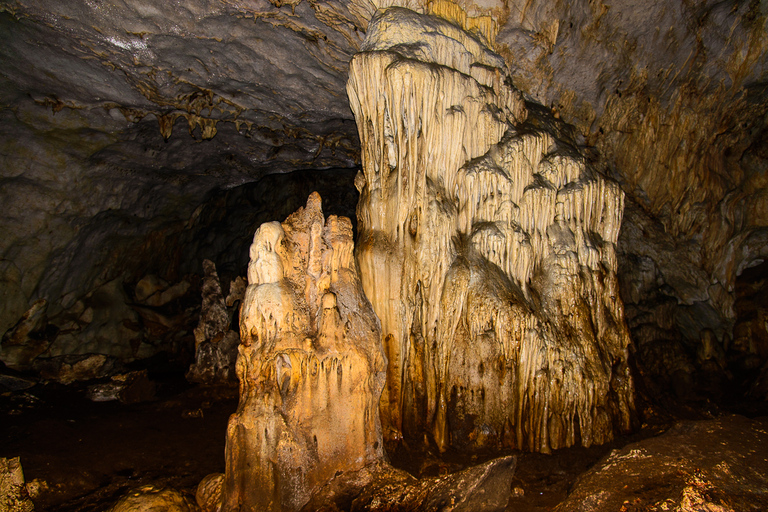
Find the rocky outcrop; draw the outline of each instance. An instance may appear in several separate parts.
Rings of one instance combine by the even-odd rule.
[[[438,477],[426,477],[418,480],[406,472],[385,464],[375,464],[352,473],[339,473],[313,496],[301,512],[338,512],[344,510],[352,510],[358,512],[500,512],[506,510],[510,497],[510,489],[516,463],[516,456],[506,456],[450,474]]]
[[[520,93],[511,86],[503,59],[483,44],[482,34],[475,36],[455,24],[398,7],[379,12],[369,26],[367,39],[351,63],[348,92],[362,142],[363,172],[356,181],[361,194],[358,206],[359,238],[357,254],[365,290],[382,322],[383,343],[389,366],[381,406],[385,436],[390,440],[429,432],[440,448],[476,449],[503,446],[543,452],[579,443],[586,446],[611,440],[614,430],[629,430],[633,413],[633,386],[627,363],[628,334],[617,284],[616,243],[623,210],[623,194],[616,184],[595,173],[540,109],[527,108]]]
[[[191,366],[187,374],[187,379],[194,382],[209,384],[222,384],[232,382],[236,379],[235,366],[239,341],[239,334],[230,329],[234,312],[229,311],[222,292],[221,286],[215,264],[206,258],[203,262],[204,275],[202,289],[203,299],[199,324],[194,330],[195,342],[195,361]]]
[[[705,511],[721,512],[763,510],[768,506],[766,491],[768,487],[768,463],[762,448],[768,440],[766,419],[751,420],[740,416],[727,416],[714,420],[679,423],[661,436],[630,444],[612,452],[579,478],[567,499],[555,508],[555,512],[580,511],[589,512],[627,510],[673,510],[683,512]]]
[[[231,417],[227,432],[226,469],[222,499],[223,510],[299,510],[318,488],[340,471],[355,471],[384,457],[377,402],[384,382],[385,360],[381,349],[379,323],[362,289],[354,258],[351,221],[342,217],[324,218],[319,194],[311,194],[305,207],[288,217],[284,223],[264,223],[256,232],[249,252],[248,283],[240,317],[240,342],[237,369],[240,385],[240,400],[237,412]]]
[[[22,316],[15,325],[4,334],[0,343],[0,359],[8,367],[19,370],[25,370],[30,368],[35,358],[46,351],[51,344],[50,335],[46,335],[47,318],[46,313],[48,305],[47,300],[39,299]]]
[[[191,499],[175,489],[170,488],[156,487],[152,485],[148,485],[132,490],[120,499],[108,512],[151,512],[155,511],[176,512],[193,512],[197,510]]]

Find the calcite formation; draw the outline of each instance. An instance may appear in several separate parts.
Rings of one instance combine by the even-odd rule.
[[[235,380],[235,364],[239,339],[238,334],[230,329],[231,317],[221,290],[221,286],[214,262],[207,259],[203,261],[204,276],[202,288],[203,301],[198,326],[194,329],[195,343],[195,363],[191,365],[187,375],[188,380],[207,384],[226,383]]]
[[[237,369],[240,385],[240,400],[237,412],[230,419],[227,434],[226,467],[222,500],[223,510],[299,510],[312,493],[338,472],[357,470],[384,457],[377,402],[384,384],[385,361],[380,342],[380,326],[369,302],[364,295],[354,258],[352,225],[348,218],[332,216],[324,218],[319,194],[313,192],[306,205],[283,222],[264,223],[256,232],[250,250],[247,287],[240,318],[240,342]]]
[[[10,459],[6,458],[0,458],[0,510],[7,512],[32,512],[34,509],[34,504],[30,499],[26,486],[22,467],[20,461],[20,457]]]
[[[381,321],[383,346],[388,359],[387,380],[381,399],[382,423],[387,440],[430,434],[441,450],[451,447],[468,450],[502,446],[545,452],[579,443],[585,446],[610,440],[616,429],[629,430],[633,415],[633,386],[627,363],[628,334],[617,287],[615,246],[622,218],[623,194],[617,185],[591,170],[576,148],[559,136],[552,118],[527,105],[511,83],[503,59],[485,46],[483,38],[441,18],[394,7],[378,13],[370,23],[365,44],[351,62],[348,92],[361,139],[363,170],[355,182],[360,192],[357,255],[365,291]]]

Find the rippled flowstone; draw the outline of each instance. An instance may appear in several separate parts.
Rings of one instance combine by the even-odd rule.
[[[753,420],[740,416],[730,416],[712,420],[681,422],[661,436],[630,444],[613,452],[580,477],[567,499],[556,508],[556,512],[579,511],[583,512],[622,511],[630,512],[672,510],[683,512],[705,511],[712,512],[736,512],[768,510],[768,463],[766,448],[768,444],[768,420],[764,418]]]
[[[577,149],[562,139],[541,109],[527,108],[520,93],[511,84],[503,59],[484,44],[489,37],[465,16],[450,15],[453,22],[395,7],[379,12],[370,23],[364,45],[351,62],[348,93],[362,143],[363,172],[355,179],[359,190],[357,255],[364,288],[380,320],[388,367],[381,405],[384,434],[392,442],[404,435],[419,439],[428,431],[441,449],[475,450],[500,446],[543,452],[579,443],[585,446],[609,441],[616,430],[630,430],[634,412],[633,386],[627,363],[629,337],[617,284],[615,246],[622,218],[624,196],[618,186],[589,168]]]
[[[231,417],[227,432],[226,465],[222,499],[223,510],[298,511],[309,499],[312,493],[339,472],[354,471],[384,458],[377,402],[384,382],[385,361],[380,344],[380,330],[377,318],[363,292],[353,254],[352,226],[348,218],[332,216],[324,218],[319,194],[313,192],[306,205],[283,221],[263,224],[257,231],[250,249],[248,282],[240,318],[241,337],[237,367],[240,384],[240,400],[237,412]]]

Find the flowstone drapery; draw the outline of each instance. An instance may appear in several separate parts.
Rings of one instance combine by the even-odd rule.
[[[264,223],[257,231],[250,249],[247,289],[241,312],[241,332],[237,370],[240,381],[240,400],[237,412],[231,417],[227,431],[226,466],[222,500],[223,510],[291,511],[301,509],[313,492],[339,472],[355,471],[384,457],[377,401],[384,383],[385,362],[380,343],[380,326],[359,281],[354,258],[352,225],[348,218],[331,216],[325,221],[318,193],[313,193],[306,204],[283,223]]]
[[[347,88],[362,144],[363,171],[355,181],[360,191],[357,256],[365,291],[381,321],[384,350],[388,359],[387,380],[380,403],[384,434],[389,441],[430,432],[439,447],[468,450],[504,446],[543,452],[580,443],[586,446],[611,440],[615,429],[629,430],[633,413],[633,387],[627,364],[628,333],[617,288],[615,248],[623,210],[623,195],[618,186],[590,170],[574,147],[558,139],[544,115],[527,108],[520,93],[512,87],[502,58],[485,47],[482,33],[471,34],[454,23],[400,8],[379,11],[370,24],[362,51],[353,58]]]

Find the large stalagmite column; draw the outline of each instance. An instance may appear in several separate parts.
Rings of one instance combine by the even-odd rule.
[[[290,511],[300,509],[314,491],[340,471],[355,471],[384,457],[377,402],[384,382],[385,363],[381,348],[379,323],[363,292],[354,260],[352,226],[348,218],[331,216],[325,221],[319,195],[313,192],[306,205],[281,224],[277,222],[263,224],[256,233],[250,251],[248,285],[241,312],[241,338],[237,368],[240,385],[240,400],[237,412],[231,417],[227,430],[226,467],[222,503],[225,511]]]
[[[397,7],[378,12],[369,26],[366,42],[351,63],[348,91],[363,147],[363,172],[356,181],[362,195],[358,206],[359,236],[357,255],[365,291],[381,321],[384,350],[388,359],[387,380],[381,403],[382,423],[388,440],[430,432],[440,448],[477,449],[502,445],[543,452],[579,442],[586,446],[611,440],[615,429],[629,429],[633,410],[633,389],[627,363],[628,333],[617,288],[615,249],[623,208],[623,195],[618,186],[589,170],[576,149],[557,139],[539,113],[527,110],[519,92],[510,85],[502,58],[487,48],[479,31],[469,34],[465,18],[454,16],[457,24]]]

